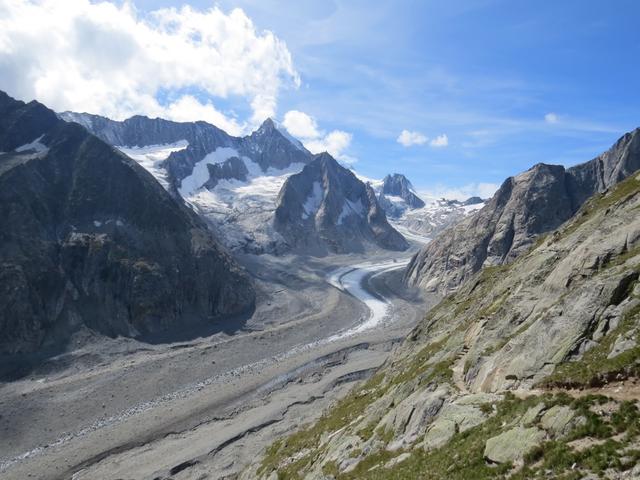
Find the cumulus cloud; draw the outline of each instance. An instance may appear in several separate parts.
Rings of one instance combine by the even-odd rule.
[[[417,145],[421,145],[425,144],[428,140],[426,136],[419,132],[415,131],[411,131],[404,129],[397,138],[397,142],[406,147]]]
[[[352,140],[352,136],[350,133],[338,130],[334,130],[323,137],[309,140],[303,142],[306,148],[310,150],[313,153],[320,153],[326,151],[336,158],[347,163],[353,163],[357,160],[343,153],[348,148]]]
[[[438,136],[430,141],[430,146],[438,148],[440,148],[448,146],[448,138],[446,134],[443,134]]]
[[[295,110],[290,110],[285,115],[282,123],[289,133],[295,137],[306,139],[319,137],[320,135],[316,121],[309,115],[303,112]]]
[[[315,119],[309,115],[303,112],[295,110],[290,110],[284,116],[282,124],[292,136],[299,138],[306,148],[313,153],[327,152],[337,159],[350,164],[354,163],[358,160],[346,154],[345,152],[351,144],[352,136],[350,133],[340,130],[336,130],[326,133],[319,128]]]
[[[499,185],[494,183],[471,183],[457,187],[442,185],[437,185],[423,189],[418,192],[419,195],[426,200],[433,200],[442,198],[460,200],[465,200],[473,196],[478,196],[484,199],[487,199],[492,197],[499,187]]]
[[[201,11],[190,7],[161,9],[141,18],[130,2],[91,2],[87,0],[43,0],[36,2],[24,0],[3,0],[0,4],[0,76],[4,89],[14,96],[27,100],[35,98],[57,110],[86,111],[121,119],[137,113],[186,120],[206,119],[235,133],[254,126],[275,113],[279,91],[286,86],[298,88],[300,81],[285,43],[268,31],[259,31],[240,8],[227,13],[216,7]],[[197,98],[217,98],[223,99],[238,98],[247,102],[252,112],[250,118],[241,123],[217,109],[210,100],[201,101]]]
[[[548,113],[544,116],[545,122],[551,124],[555,124],[559,122],[558,114],[551,112],[549,113]]]

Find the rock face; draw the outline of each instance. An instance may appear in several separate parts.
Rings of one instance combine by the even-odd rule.
[[[236,156],[248,158],[259,165],[264,173],[270,168],[282,169],[294,164],[306,164],[314,157],[296,140],[292,138],[271,119],[267,119],[258,130],[246,137],[235,137],[212,125],[205,122],[174,122],[158,118],[152,119],[142,116],[135,116],[123,121],[116,121],[100,116],[83,113],[64,112],[58,115],[66,121],[79,123],[101,139],[113,146],[137,146],[164,145],[186,140],[187,147],[171,153],[161,165],[165,169],[174,194],[180,187],[182,180],[191,175],[196,164],[220,149],[233,149]],[[215,183],[216,177],[208,179]],[[208,182],[206,177],[201,184]]]
[[[253,307],[254,295],[250,280],[221,247],[203,222],[181,202],[171,197],[150,174],[136,163],[78,125],[58,120],[53,112],[36,102],[25,104],[0,93],[0,151],[9,152],[0,155],[0,346],[0,354],[40,351],[63,346],[74,331],[86,328],[111,336],[139,336],[244,313]],[[26,148],[20,148],[20,142],[32,144]]]
[[[425,204],[415,193],[411,184],[407,178],[401,174],[395,173],[392,175],[388,175],[384,178],[380,197],[389,196],[393,196],[401,198],[407,205],[411,209],[423,208]]]
[[[404,276],[409,284],[418,285],[428,290],[446,293],[453,290],[484,266],[500,265],[511,261],[530,248],[537,236],[555,229],[574,215],[586,199],[613,186],[640,167],[640,129],[624,136],[608,151],[591,161],[568,169],[561,166],[539,164],[515,177],[508,178],[489,202],[479,212],[443,232],[414,257]]]
[[[373,189],[359,180],[352,172],[341,166],[327,153],[319,155],[298,174],[293,175],[286,180],[278,196],[274,222],[275,227],[291,247],[319,252],[348,252],[363,251],[367,244],[373,244],[385,249],[403,250],[408,247],[406,240],[395,230],[388,223],[384,212],[378,204]]]

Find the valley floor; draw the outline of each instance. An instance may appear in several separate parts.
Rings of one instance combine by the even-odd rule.
[[[404,337],[423,315],[429,301],[399,286],[401,267],[409,255],[379,252],[365,256],[349,255],[324,258],[249,256],[242,260],[258,279],[259,298],[257,310],[241,329],[217,332],[213,335],[179,343],[148,344],[125,339],[95,341],[58,358],[23,379],[0,386],[0,476],[4,479],[87,479],[223,478],[239,471],[274,438],[318,417],[324,408],[351,387],[350,383],[370,375],[385,359],[395,343]]]

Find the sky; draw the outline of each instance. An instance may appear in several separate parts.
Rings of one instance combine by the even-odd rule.
[[[507,0],[368,0],[219,0],[147,0],[100,2],[85,0],[0,0],[0,89],[25,101],[35,98],[57,110],[87,111],[121,119],[137,113],[183,121],[205,119],[237,136],[251,132],[267,117],[275,118],[314,152],[326,150],[365,176],[377,179],[391,172],[404,173],[424,196],[490,196],[503,180],[540,162],[569,165],[589,160],[611,146],[624,133],[640,126],[640,28],[640,1],[543,0],[539,1]]]

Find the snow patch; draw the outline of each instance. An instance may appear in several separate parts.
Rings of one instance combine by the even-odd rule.
[[[462,206],[465,212],[465,214],[469,214],[481,209],[485,206],[485,202],[475,204]]]
[[[134,160],[153,175],[165,189],[169,189],[169,184],[166,170],[161,167],[161,163],[169,157],[171,153],[183,150],[188,147],[188,143],[185,139],[174,143],[168,144],[152,145],[140,147],[133,147],[117,146],[116,148],[129,157]]]
[[[351,215],[356,215],[362,217],[364,213],[364,207],[362,203],[361,199],[359,199],[355,202],[345,199],[342,210],[337,220],[337,224],[340,225],[343,223],[344,219]]]
[[[44,136],[44,134],[31,142],[16,148],[15,151],[21,153],[19,152],[34,151],[40,153],[47,151],[47,147],[40,142]]]
[[[305,202],[303,206],[304,210],[302,214],[302,218],[306,219],[315,214],[318,210],[324,197],[324,192],[321,184],[317,181],[313,183],[313,184],[311,193]]]
[[[207,165],[211,164],[222,163],[234,156],[238,156],[238,152],[234,149],[229,147],[221,147],[208,154],[201,160],[196,163],[191,174],[182,180],[179,190],[180,194],[184,197],[187,197],[202,187],[209,179],[209,173]]]

